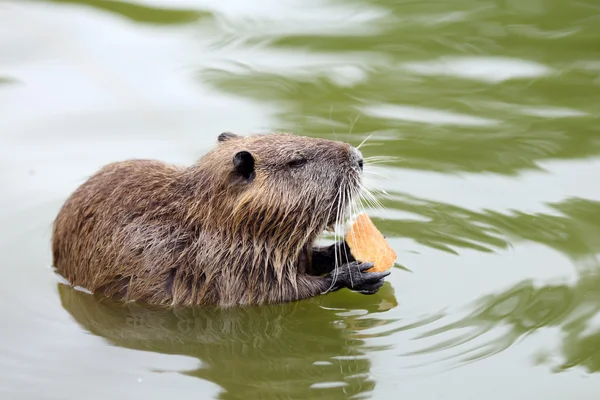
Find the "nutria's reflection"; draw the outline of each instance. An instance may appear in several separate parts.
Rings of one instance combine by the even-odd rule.
[[[132,303],[124,304],[82,293],[62,284],[57,285],[62,305],[84,328],[118,346],[133,349],[196,357],[203,363],[199,369],[184,373],[216,383],[222,387],[221,399],[294,398],[346,398],[359,394],[366,395],[374,389],[375,382],[369,378],[370,362],[364,351],[364,341],[358,338],[360,330],[386,323],[384,319],[347,312],[351,309],[362,310],[370,314],[387,310],[397,305],[392,286],[387,282],[376,295],[368,296],[352,293],[336,293],[311,300],[272,306],[224,309],[195,308],[168,310]]]

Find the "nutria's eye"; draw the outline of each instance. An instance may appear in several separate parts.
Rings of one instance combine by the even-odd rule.
[[[291,168],[298,168],[306,164],[307,163],[307,159],[303,157],[299,157],[290,161],[288,164]]]

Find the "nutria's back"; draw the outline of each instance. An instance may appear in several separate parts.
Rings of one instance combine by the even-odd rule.
[[[190,167],[177,167],[156,161],[138,160],[119,162],[105,166],[77,189],[64,204],[55,222],[52,243],[54,263],[58,272],[73,284],[117,298],[158,304],[213,305],[256,304],[288,301],[312,296],[327,290],[327,283],[318,276],[309,274],[313,242],[324,229],[342,217],[351,201],[356,199],[360,187],[362,159],[358,151],[345,143],[283,134],[244,137],[222,133],[215,148]]]

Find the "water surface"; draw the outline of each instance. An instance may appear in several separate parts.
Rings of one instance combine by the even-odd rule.
[[[520,0],[432,2],[376,0],[200,1],[0,0],[0,214],[0,294],[0,397],[8,399],[162,399],[168,396],[232,399],[343,399],[597,399],[600,390],[600,219],[600,6],[596,1]],[[69,193],[105,163],[131,158],[153,158],[189,165],[214,144],[219,133],[227,130],[242,133],[283,131],[360,143],[365,156],[386,156],[374,171],[372,184],[389,193],[380,199],[385,208],[369,211],[398,254],[400,263],[377,296],[365,296],[345,291],[293,304],[245,309],[168,311],[102,300],[59,284],[51,269],[50,238],[52,220]]]

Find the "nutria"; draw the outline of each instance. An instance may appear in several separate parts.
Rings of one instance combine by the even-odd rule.
[[[325,247],[314,246],[315,239],[325,230],[345,218],[350,204],[357,199],[361,187],[363,160],[358,149],[342,142],[304,137],[284,133],[246,136],[224,133],[219,135],[217,146],[189,167],[178,167],[151,160],[133,160],[113,163],[105,166],[80,186],[66,201],[55,220],[52,238],[53,263],[58,273],[72,284],[116,299],[162,305],[202,305],[225,306],[290,302],[345,288],[367,294],[376,293],[389,273],[364,272],[374,265],[353,260],[344,241]]]

